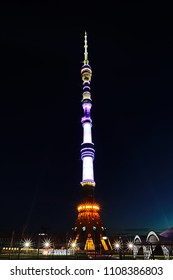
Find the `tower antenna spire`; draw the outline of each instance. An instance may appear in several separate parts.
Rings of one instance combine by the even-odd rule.
[[[84,43],[84,64],[89,64],[88,56],[87,47],[88,49],[87,40],[87,33],[85,30]]]

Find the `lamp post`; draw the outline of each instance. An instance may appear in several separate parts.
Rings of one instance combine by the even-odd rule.
[[[70,244],[70,250],[71,250],[73,255],[75,255],[76,255],[77,258],[77,251],[79,250],[79,243],[76,243],[76,241],[72,241]],[[76,254],[75,254],[75,253],[76,253]]]
[[[43,251],[45,256],[46,255],[48,254],[48,249],[51,248],[52,244],[51,240],[49,239],[44,239],[42,243],[42,247],[46,250]]]
[[[40,249],[40,236],[43,236],[48,235],[42,232],[41,232],[39,233],[38,234],[38,238],[37,251],[37,255],[39,259]]]
[[[43,248],[47,249],[51,247],[52,245],[52,243],[50,239],[45,239],[42,244],[43,246]]]
[[[32,247],[32,240],[30,238],[26,238],[28,239],[25,239],[21,242],[22,246],[22,248],[26,248],[25,249],[28,254],[28,250]]]
[[[72,242],[71,245],[73,256],[76,248],[76,246],[75,242]]]
[[[132,252],[132,257],[133,255],[133,250],[134,246],[133,242],[129,241],[128,243],[127,241],[127,247],[130,252]]]
[[[122,247],[121,249],[122,245],[120,241],[121,240],[118,240],[114,242],[113,245],[113,246],[116,252],[117,251],[119,254],[119,259],[122,259]]]

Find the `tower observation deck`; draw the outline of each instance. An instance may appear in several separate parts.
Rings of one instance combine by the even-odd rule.
[[[87,34],[85,31],[84,42],[84,59],[83,64],[81,68],[81,73],[83,84],[83,88],[82,105],[84,114],[81,120],[82,125],[83,129],[83,141],[81,145],[82,174],[82,179],[81,183],[83,196],[81,203],[77,206],[78,216],[75,225],[73,229],[73,234],[74,242],[79,244],[80,249],[90,251],[97,251],[101,249],[106,251],[112,249],[111,245],[106,233],[106,229],[100,217],[100,205],[95,201],[94,194],[95,185],[94,176],[94,172],[93,163],[95,155],[94,143],[92,141],[92,126],[91,111],[92,105],[90,83],[91,83],[92,71],[91,67],[89,64],[88,55]]]

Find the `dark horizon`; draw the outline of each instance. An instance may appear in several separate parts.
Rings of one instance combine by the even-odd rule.
[[[93,71],[91,86],[92,101],[93,139],[96,152],[94,164],[95,179],[96,183],[95,200],[102,205],[101,217],[110,234],[127,229],[148,229],[160,231],[173,226],[172,206],[173,184],[173,152],[172,67],[173,58],[172,49],[173,38],[169,28],[169,16],[164,22],[167,28],[160,27],[155,8],[148,4],[122,1],[116,3],[115,14],[106,21],[99,12],[98,16],[94,14],[75,16],[61,13],[56,1],[49,4],[39,2],[24,4],[14,1],[4,7],[1,23],[2,29],[0,42],[1,64],[0,88],[1,94],[0,110],[1,118],[0,159],[1,171],[0,173],[1,201],[1,229],[38,229],[43,226],[60,232],[69,232],[74,225],[77,215],[76,208],[82,197],[82,191],[80,186],[82,166],[80,158],[80,147],[82,140],[82,127],[80,122],[82,115],[81,101],[82,95],[82,82],[80,72],[83,59],[83,45],[85,29],[88,34],[89,61]]]

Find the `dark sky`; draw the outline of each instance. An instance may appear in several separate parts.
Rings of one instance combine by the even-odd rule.
[[[140,1],[115,1],[115,8],[86,4],[78,14],[73,13],[76,7],[58,5],[56,1],[46,1],[50,4],[39,1],[25,1],[25,5],[17,1],[12,1],[1,8],[0,27],[0,66],[1,70],[0,81],[0,195],[1,229],[37,229],[42,226],[61,232],[69,231],[74,224],[77,216],[76,207],[81,198],[81,179],[82,163],[80,159],[80,145],[82,141],[82,129],[80,121],[83,113],[81,108],[82,86],[80,71],[83,59],[83,43],[85,29],[88,33],[89,57],[93,72],[91,88],[93,103],[92,111],[93,127],[93,140],[95,144],[96,154],[94,165],[96,186],[96,199],[102,206],[102,219],[111,234],[119,230],[136,229],[136,230],[149,229],[158,230],[173,226],[172,204],[173,192],[173,108],[172,101],[173,47],[173,37],[170,27],[169,14],[165,20],[155,7]]]

